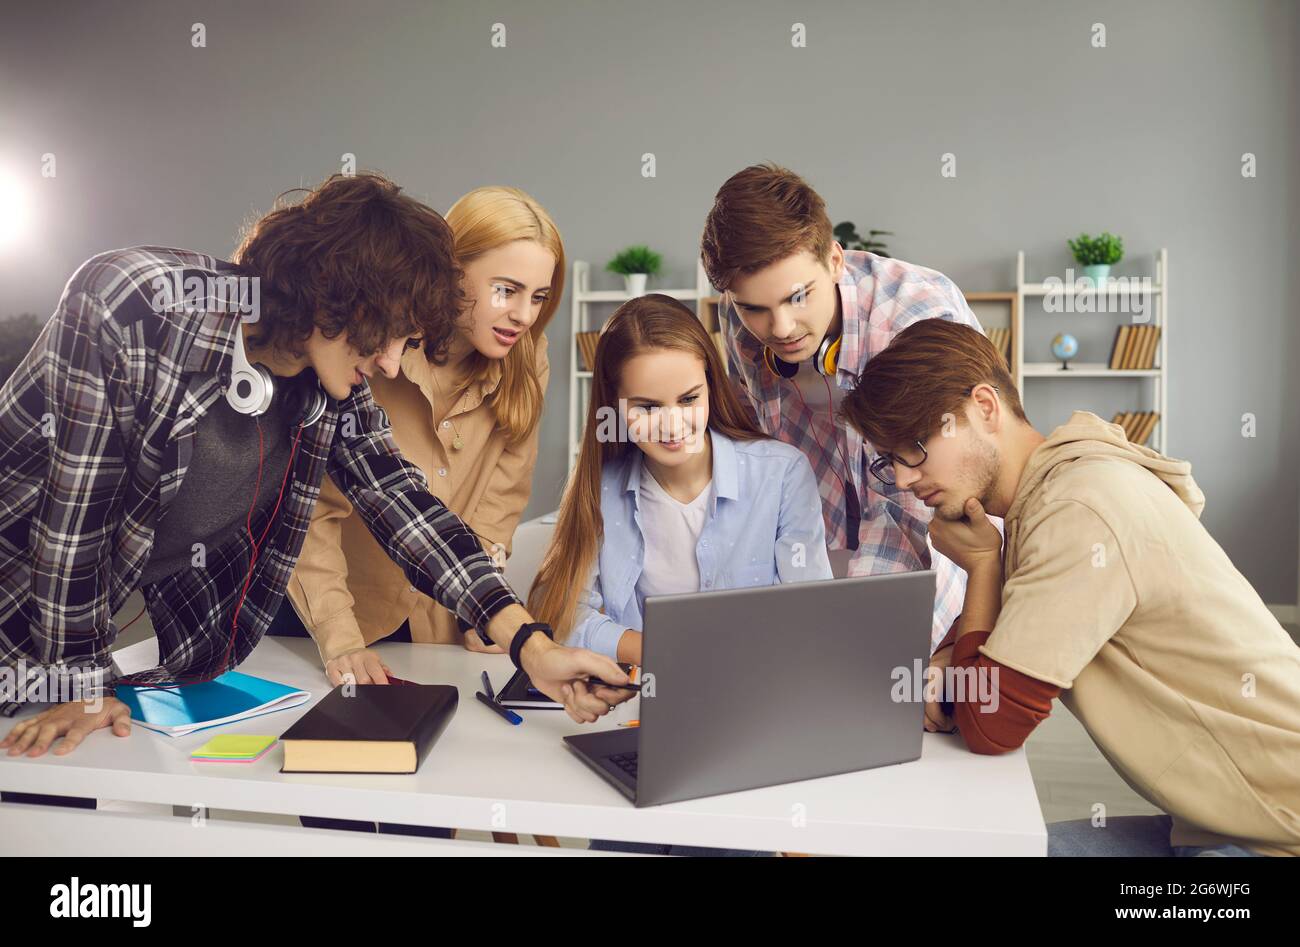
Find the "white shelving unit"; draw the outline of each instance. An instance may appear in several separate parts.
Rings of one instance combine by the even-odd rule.
[[[576,462],[590,394],[592,372],[581,369],[577,341],[578,333],[598,330],[602,324],[593,322],[591,310],[593,304],[618,304],[634,298],[623,290],[590,290],[591,264],[581,260],[573,262],[571,286],[570,374],[569,397],[568,469],[571,474]],[[664,294],[685,302],[695,302],[697,314],[709,329],[715,329],[717,297],[710,284],[701,263],[696,261],[696,285],[691,288],[660,288],[650,285],[645,292]]]
[[[1067,372],[1056,362],[1026,362],[1024,358],[1025,320],[1031,318],[1025,300],[1033,300],[1036,314],[1041,313],[1039,301],[1050,293],[1060,291],[1064,297],[1101,296],[1109,297],[1124,293],[1135,295],[1144,291],[1143,285],[1132,278],[1089,289],[1063,283],[1059,288],[1051,284],[1025,281],[1025,252],[1018,252],[1016,270],[1017,304],[1013,312],[1013,362],[1016,385],[1027,407],[1032,398],[1025,385],[1025,379],[1147,378],[1152,380],[1151,408],[1160,414],[1151,438],[1152,446],[1162,453],[1167,453],[1168,389],[1168,249],[1160,248],[1155,257],[1155,273],[1149,288],[1152,305],[1152,323],[1160,327],[1155,368],[1139,370],[1111,370],[1106,363],[1071,363]],[[1107,319],[1114,312],[1079,312],[1079,318]]]

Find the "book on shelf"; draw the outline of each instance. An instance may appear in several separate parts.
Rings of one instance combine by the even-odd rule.
[[[1130,326],[1130,332],[1124,355],[1121,362],[1121,370],[1132,370],[1135,366],[1141,342],[1143,326]]]
[[[1109,361],[1109,368],[1113,370],[1147,370],[1153,368],[1161,329],[1158,325],[1122,325],[1117,328]]]
[[[1109,368],[1112,370],[1119,370],[1121,363],[1123,354],[1125,350],[1130,332],[1130,326],[1126,325],[1122,325],[1117,328],[1109,360]]]
[[[1127,439],[1134,444],[1143,445],[1149,440],[1160,417],[1159,412],[1153,411],[1142,411],[1140,412],[1119,412],[1112,419],[1112,423],[1117,424],[1123,428]]]
[[[1131,442],[1138,444],[1142,443],[1141,437],[1143,429],[1147,427],[1149,419],[1153,412],[1145,412],[1137,412],[1135,418],[1130,424],[1131,431],[1129,435]]]
[[[1144,325],[1134,326],[1135,336],[1133,346],[1128,363],[1126,367],[1130,370],[1135,370],[1141,367],[1142,354],[1145,350],[1148,336],[1148,327]]]
[[[595,362],[595,354],[600,332],[596,330],[576,333],[576,341],[580,359],[581,371],[593,371]]]
[[[1154,367],[1156,352],[1161,330],[1161,326],[1155,325],[1143,327],[1147,329],[1145,346],[1141,354],[1138,367],[1144,369],[1150,369]]]
[[[1130,326],[1130,336],[1122,366],[1122,370],[1132,370],[1136,364],[1139,350],[1142,346],[1143,326]]]
[[[987,338],[1002,355],[1009,369],[1011,361],[1011,329],[1007,327],[995,327],[987,329]]]
[[[1147,417],[1143,426],[1139,429],[1136,443],[1141,444],[1147,444],[1153,434],[1155,426],[1159,419],[1159,412],[1152,411],[1147,413]]]

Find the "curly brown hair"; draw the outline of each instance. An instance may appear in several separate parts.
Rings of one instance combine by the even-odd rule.
[[[295,188],[278,196],[275,208],[248,227],[232,259],[242,274],[260,278],[261,317],[257,323],[255,343],[298,355],[316,327],[330,340],[345,332],[349,343],[365,357],[405,336],[421,336],[426,353],[432,357],[444,353],[452,332],[453,320],[467,308],[450,228],[439,213],[406,194],[393,182],[377,172],[360,172],[354,175],[335,174],[314,189]],[[302,192],[307,196],[296,202],[286,201],[287,196]]]

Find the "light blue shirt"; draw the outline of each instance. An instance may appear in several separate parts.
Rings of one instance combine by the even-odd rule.
[[[700,579],[700,591],[728,589],[832,578],[826,546],[821,500],[811,465],[801,450],[771,438],[739,442],[711,429],[712,475],[706,518],[694,551]],[[604,466],[601,499],[604,539],[586,588],[578,600],[574,629],[564,643],[613,657],[625,629],[642,630],[644,598],[637,589],[645,558],[645,542],[639,509],[641,478],[652,476],[644,468],[642,451],[633,448],[623,460]]]

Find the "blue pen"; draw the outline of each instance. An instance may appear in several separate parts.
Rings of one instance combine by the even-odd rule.
[[[509,722],[514,725],[520,725],[523,721],[522,717],[510,710],[496,703],[479,690],[475,695],[477,699]]]
[[[477,694],[478,698],[514,725],[520,725],[523,721],[521,716],[503,707],[497,702],[495,693],[486,670],[480,672],[484,691]]]

